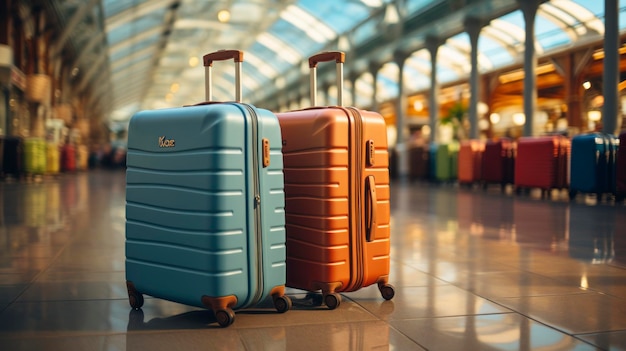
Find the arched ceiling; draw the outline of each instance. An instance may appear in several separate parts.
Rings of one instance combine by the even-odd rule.
[[[66,28],[62,36],[71,38],[78,75],[82,88],[92,87],[94,104],[99,104],[112,123],[124,124],[138,110],[187,105],[204,101],[204,70],[200,60],[205,53],[222,49],[239,49],[244,51],[243,100],[260,105],[275,106],[285,90],[301,96],[308,86],[295,90],[308,75],[307,57],[321,50],[338,49],[347,52],[347,72],[366,73],[371,62],[377,62],[381,67],[394,60],[394,53],[403,52],[408,56],[405,72],[410,78],[410,90],[428,88],[430,71],[429,54],[425,49],[428,38],[435,37],[440,41],[438,75],[442,81],[461,79],[469,74],[470,43],[463,23],[469,17],[485,23],[479,41],[479,69],[484,72],[520,62],[525,39],[523,18],[517,0],[344,0],[329,1],[309,0],[219,0],[209,1],[187,0],[56,0],[51,2]],[[539,54],[603,37],[604,2],[599,0],[552,0],[541,3],[536,22],[537,50]],[[234,97],[234,70],[232,64],[215,64],[214,99],[231,101]],[[378,83],[384,97],[397,94],[397,69],[387,67],[379,73]],[[359,94],[371,93],[371,89],[361,93],[364,85],[361,81],[356,85]],[[620,24],[624,28],[624,12],[620,10]],[[58,41],[57,48],[66,43]]]

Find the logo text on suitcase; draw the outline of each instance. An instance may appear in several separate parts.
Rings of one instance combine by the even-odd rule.
[[[174,147],[175,145],[175,140],[173,139],[166,139],[166,136],[160,136],[158,139],[158,141],[159,147],[164,148]]]

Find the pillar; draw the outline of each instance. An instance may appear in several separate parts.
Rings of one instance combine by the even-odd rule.
[[[394,52],[394,61],[398,67],[398,97],[396,101],[396,120],[397,140],[395,149],[397,154],[398,166],[398,175],[400,179],[406,179],[409,173],[408,166],[408,150],[406,136],[404,132],[406,128],[406,121],[407,99],[405,88],[404,71],[406,59],[411,55],[401,52]]]
[[[377,111],[378,109],[377,96],[378,91],[377,90],[377,86],[378,78],[377,74],[380,69],[382,65],[376,62],[370,62],[369,67],[369,72],[372,74],[373,78],[373,86],[370,109],[373,111]]]
[[[437,124],[439,116],[439,101],[440,87],[437,78],[437,56],[440,42],[437,38],[429,37],[426,42],[426,46],[431,56],[431,83],[429,101],[429,124],[431,131],[431,135],[430,142],[432,143],[437,141]]]
[[[618,0],[605,0],[605,27],[604,48],[605,56],[604,60],[603,81],[604,102],[603,109],[603,126],[602,131],[606,133],[617,134],[618,101],[619,67],[619,30],[618,26],[619,18],[619,7]]]
[[[534,114],[536,110],[537,100],[537,87],[536,78],[537,58],[535,48],[535,21],[537,12],[540,2],[539,0],[518,0],[525,20],[525,41],[524,64],[524,88],[523,103],[525,118],[526,118],[523,133],[524,136],[533,136]]]
[[[469,135],[470,139],[478,139],[479,135],[478,124],[478,106],[480,91],[478,65],[478,41],[481,29],[484,25],[479,19],[469,17],[465,23],[466,30],[470,38],[471,48],[471,68],[469,85],[470,83],[470,98],[469,113],[470,131]]]

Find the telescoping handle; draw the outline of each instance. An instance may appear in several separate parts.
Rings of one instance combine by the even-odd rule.
[[[210,53],[203,56],[203,60],[205,68],[205,83],[206,101],[212,101],[212,67],[213,61],[220,61],[233,59],[235,62],[235,99],[238,103],[242,101],[242,84],[241,80],[243,59],[243,52],[238,50],[221,50]]]
[[[344,52],[334,51],[324,52],[314,55],[309,58],[310,76],[311,74],[310,84],[311,104],[316,107],[317,103],[317,64],[323,62],[336,61],[337,81],[337,86],[338,96],[337,103],[339,106],[343,106],[343,65],[345,61],[345,56]]]

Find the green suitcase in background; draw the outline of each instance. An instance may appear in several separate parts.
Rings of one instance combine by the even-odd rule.
[[[454,142],[447,144],[430,144],[430,153],[432,158],[432,162],[434,162],[432,172],[432,176],[435,181],[443,181],[441,182],[456,180],[458,173],[458,158],[459,144]]]
[[[46,173],[46,141],[42,138],[34,137],[24,138],[24,169],[26,174],[35,175],[40,175]]]

